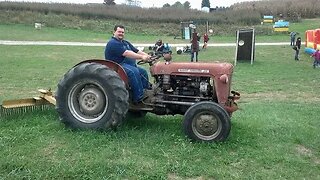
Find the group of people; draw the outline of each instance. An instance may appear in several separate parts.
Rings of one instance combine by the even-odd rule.
[[[295,55],[294,59],[297,61],[299,61],[299,54],[301,47],[301,37],[298,37],[296,41],[295,39],[297,34],[298,35],[299,33],[293,31],[291,32],[290,33],[290,46],[292,46],[295,51]],[[317,68],[315,67],[320,66],[320,53],[318,49],[313,53],[312,52],[311,57],[314,57],[313,68]]]

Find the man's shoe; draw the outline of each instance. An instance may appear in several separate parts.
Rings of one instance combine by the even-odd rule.
[[[152,84],[150,83],[148,88],[146,89],[151,90],[153,89],[153,88]]]

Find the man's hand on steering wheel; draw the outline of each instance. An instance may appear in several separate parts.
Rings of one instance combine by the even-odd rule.
[[[156,56],[152,56],[148,55],[149,59],[145,60],[143,59],[137,62],[138,65],[140,65],[144,64],[149,63],[150,67],[153,63],[154,65],[154,62],[156,62],[156,60],[157,60],[161,57],[157,55]]]
[[[142,55],[142,60],[145,62],[149,62],[151,60],[151,56],[147,54],[146,55]]]

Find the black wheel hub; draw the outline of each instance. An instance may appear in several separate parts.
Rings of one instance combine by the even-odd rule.
[[[199,115],[196,121],[195,126],[195,127],[200,134],[206,136],[208,136],[214,134],[218,129],[218,125],[217,121],[214,116],[210,115],[208,115],[202,114],[204,115]]]

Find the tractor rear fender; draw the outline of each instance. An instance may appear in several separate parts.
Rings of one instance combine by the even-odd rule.
[[[74,66],[78,66],[79,64],[86,63],[98,63],[106,66],[112,69],[119,74],[120,78],[123,80],[127,87],[129,86],[128,83],[128,78],[126,73],[122,67],[117,63],[109,60],[92,59],[88,60],[86,60],[79,63]]]

